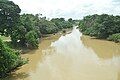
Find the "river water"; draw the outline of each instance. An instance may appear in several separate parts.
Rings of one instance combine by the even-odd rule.
[[[29,64],[25,65],[20,69],[18,70],[9,77],[8,76],[9,80],[120,80],[120,45],[109,41],[101,40],[100,40],[86,36],[82,36],[82,34],[78,29],[74,28],[70,34],[67,34],[63,36],[59,35],[61,34],[54,35],[50,37],[44,38],[41,43],[39,49],[28,53],[29,54],[24,54],[23,57],[28,58],[30,59]]]

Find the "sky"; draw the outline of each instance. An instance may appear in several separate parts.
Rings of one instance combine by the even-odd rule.
[[[120,0],[12,0],[14,3],[18,4],[22,11],[21,13],[30,13],[35,14],[39,13],[48,18],[64,17],[65,18],[81,19],[85,16],[95,14],[103,14],[103,13],[105,14],[120,15]]]

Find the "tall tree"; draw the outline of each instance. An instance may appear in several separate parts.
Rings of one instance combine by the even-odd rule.
[[[4,0],[0,0],[0,34],[3,35],[7,35],[8,36],[12,34],[14,27],[16,27],[17,24],[18,26],[19,20],[19,16],[20,18],[19,12],[20,14],[21,10],[18,5],[14,4],[12,1]]]

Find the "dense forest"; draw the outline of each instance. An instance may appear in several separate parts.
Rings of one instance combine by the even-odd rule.
[[[42,14],[35,14],[37,15],[29,14],[20,14],[21,12],[21,10],[18,5],[11,1],[5,0],[0,0],[0,35],[3,36],[9,37],[11,38],[11,42],[8,43],[10,44],[7,44],[3,41],[0,38],[0,77],[3,77],[7,75],[12,71],[18,67],[19,67],[27,63],[29,61],[25,59],[22,59],[20,56],[20,51],[16,50],[15,47],[19,47],[16,45],[18,45],[25,48],[33,49],[37,49],[40,41],[40,39],[42,36],[43,35],[49,34],[56,33],[61,30],[64,29],[73,27],[72,23],[73,23],[72,17],[71,19],[66,20],[63,18],[54,18],[50,20],[47,20],[46,17],[42,17]],[[10,46],[15,46],[14,48]]]
[[[82,34],[93,36],[97,38],[104,39],[106,39],[117,42],[120,42],[120,16],[116,16],[105,14],[100,15],[94,14],[95,15],[90,15],[83,18],[83,20],[80,20],[79,25],[80,30],[84,33]]]

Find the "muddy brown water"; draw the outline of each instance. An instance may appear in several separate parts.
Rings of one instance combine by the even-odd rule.
[[[32,51],[26,54],[23,54],[22,57],[27,58],[29,58],[29,63],[23,66],[12,74],[12,75],[5,79],[3,80],[120,80],[120,44],[108,41],[95,39],[88,36],[84,36],[80,33],[78,29],[74,28],[72,32],[69,34],[68,34],[61,36],[61,34],[59,34],[53,35],[49,37],[43,38],[40,44],[39,45],[39,49]]]
[[[82,36],[82,40],[84,45],[88,48],[92,48],[99,57],[102,58],[106,59],[107,58],[112,58],[114,56],[119,56],[120,54],[120,43],[117,43],[110,41],[97,39],[93,37],[86,36]]]

